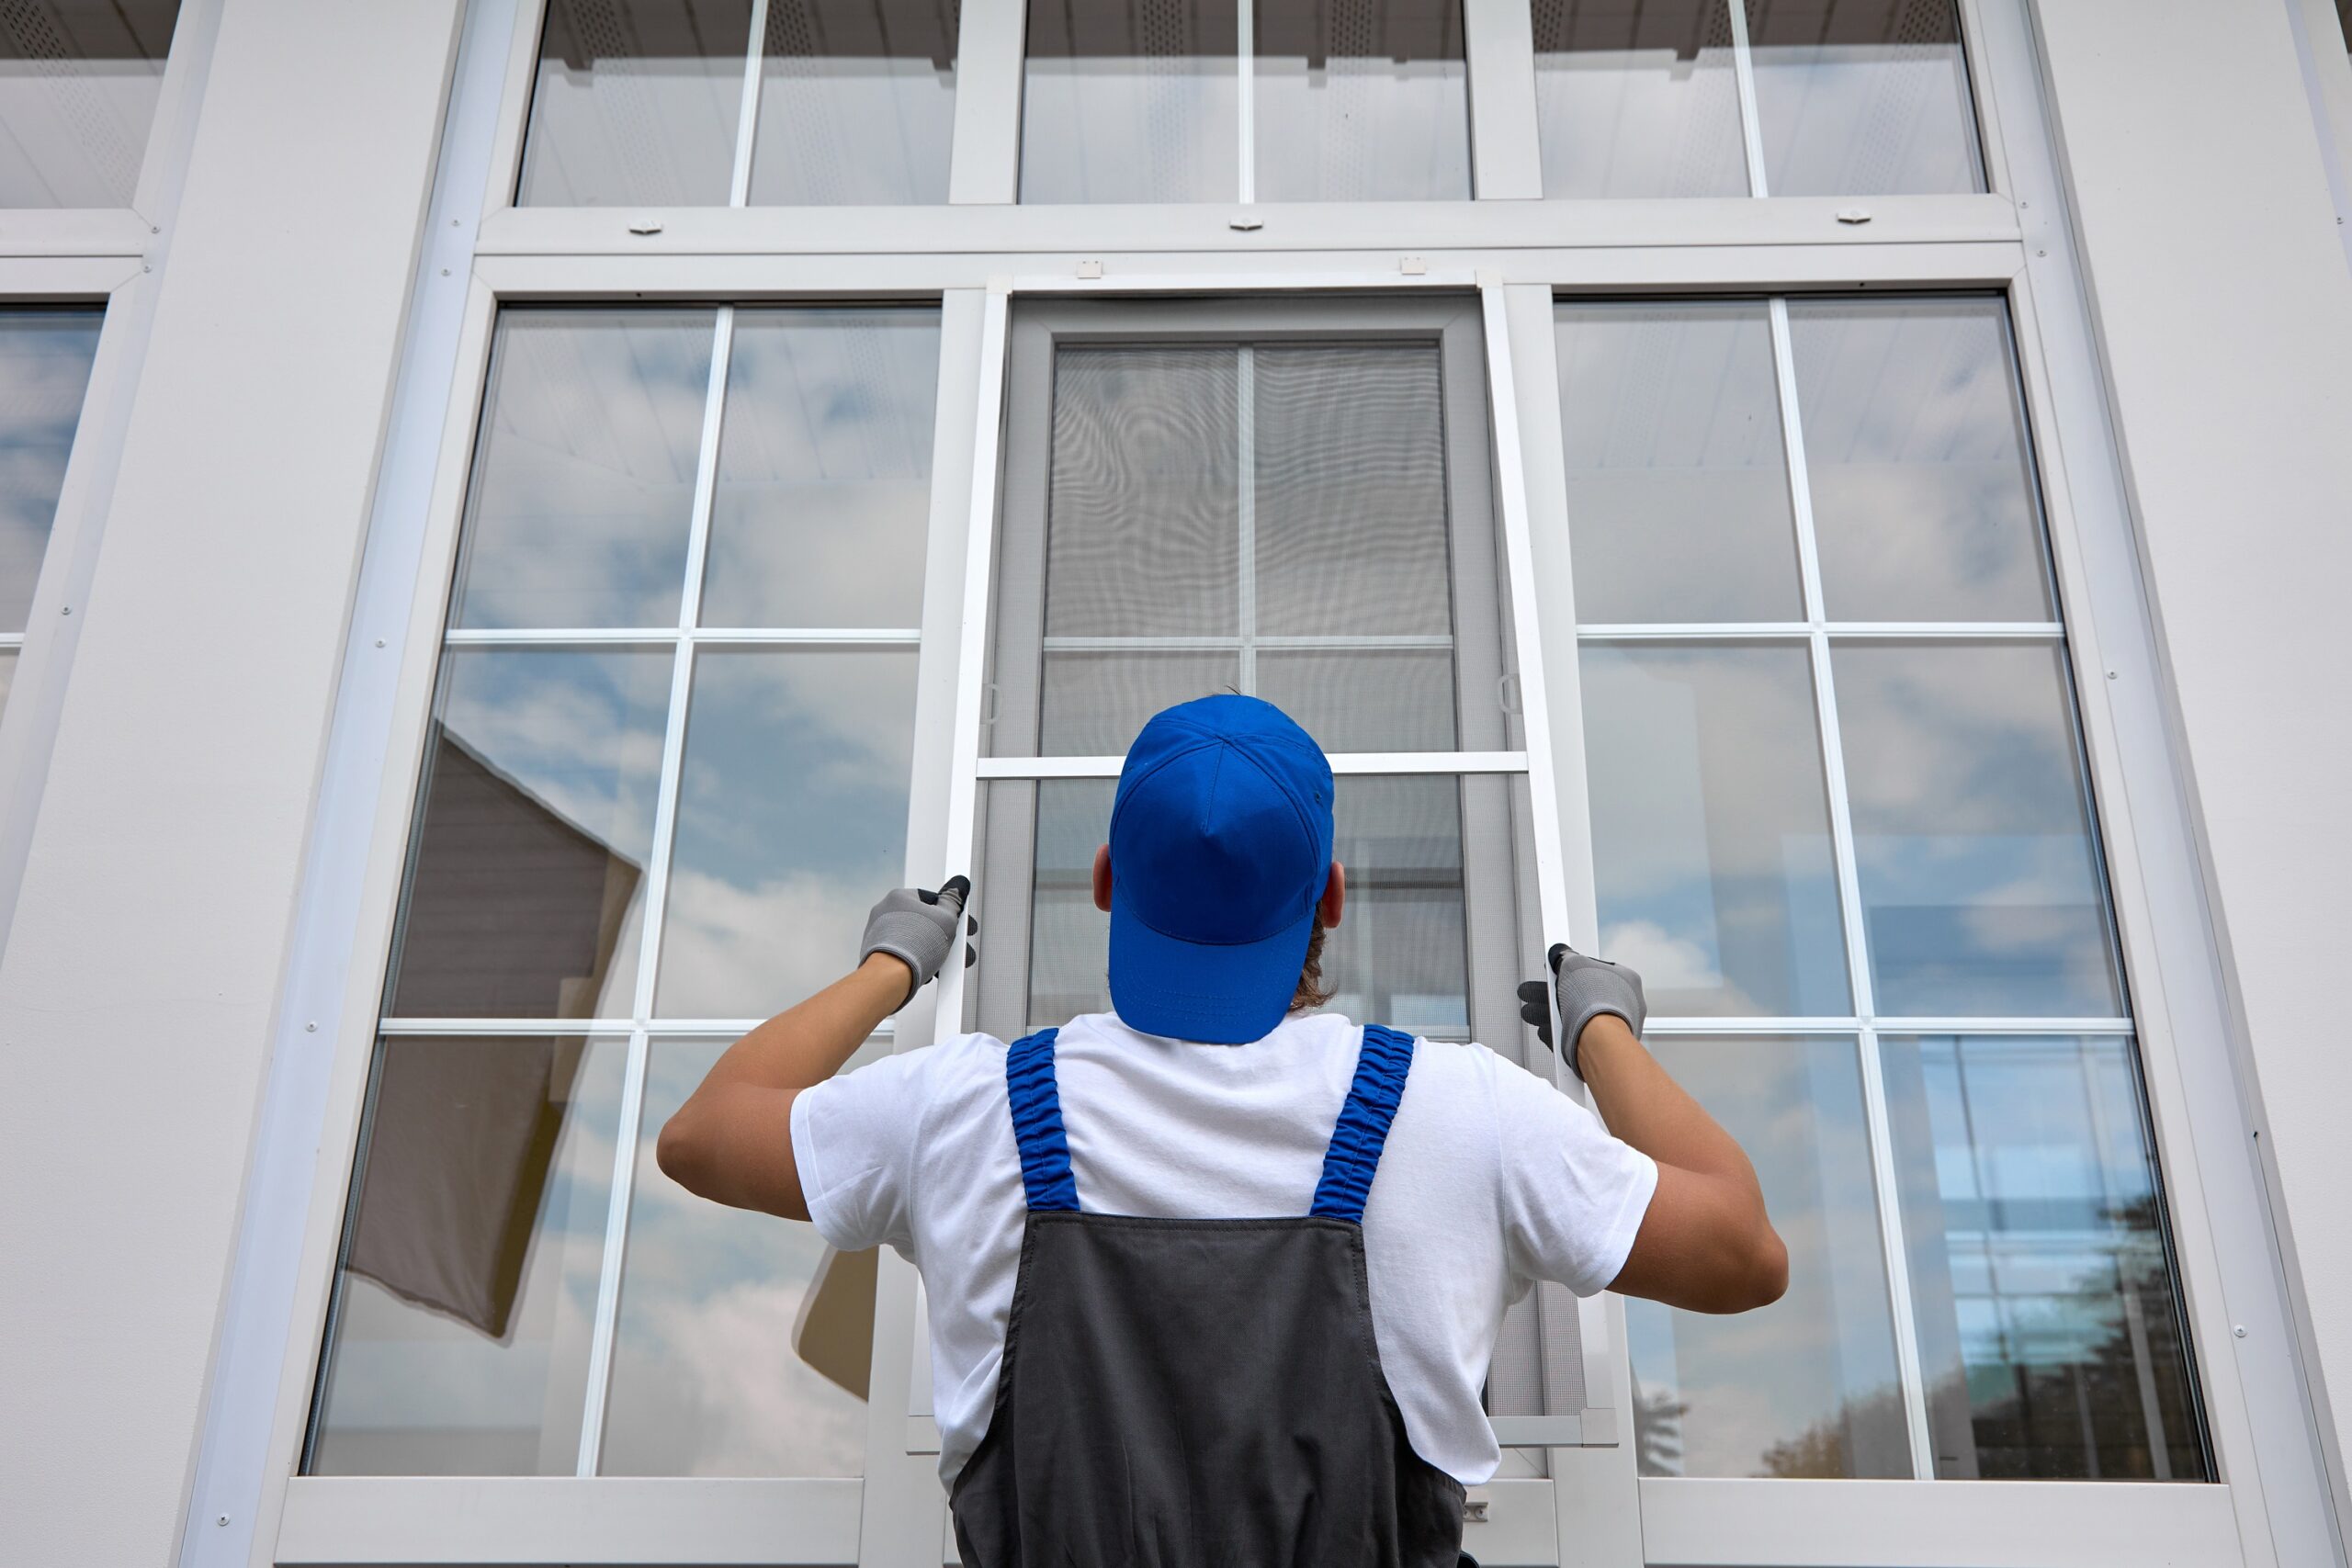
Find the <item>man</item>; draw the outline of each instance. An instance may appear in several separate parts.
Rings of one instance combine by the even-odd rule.
[[[1252,697],[1215,696],[1166,710],[1148,723],[1125,760],[1092,892],[1111,919],[1108,975],[1114,1010],[1007,1043],[970,1035],[832,1076],[858,1045],[965,944],[964,883],[890,894],[873,910],[857,970],[739,1041],[661,1134],[660,1164],[688,1189],[723,1202],[812,1221],[837,1248],[894,1245],[924,1273],[944,1461],[963,1561],[973,1568],[1010,1565],[1443,1565],[1458,1561],[1464,1487],[1488,1479],[1499,1458],[1479,1396],[1506,1304],[1542,1277],[1586,1294],[1607,1287],[1706,1313],[1764,1306],[1785,1289],[1786,1260],[1747,1159],[1642,1049],[1643,990],[1633,972],[1555,947],[1551,957],[1565,1051],[1609,1123],[1483,1046],[1430,1042],[1297,1008],[1325,930],[1345,914],[1345,869],[1332,859],[1331,773],[1319,747],[1277,709]],[[1550,998],[1533,982],[1521,992],[1548,1043]]]

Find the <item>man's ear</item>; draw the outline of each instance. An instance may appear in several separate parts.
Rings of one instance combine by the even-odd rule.
[[[1107,844],[1099,847],[1093,863],[1091,874],[1093,900],[1096,908],[1106,914],[1110,911],[1112,894],[1112,870]]]
[[[1318,908],[1321,922],[1327,930],[1338,926],[1340,922],[1345,902],[1345,876],[1343,863],[1334,859]],[[1107,867],[1098,873],[1098,886],[1107,886],[1101,879],[1107,877]]]

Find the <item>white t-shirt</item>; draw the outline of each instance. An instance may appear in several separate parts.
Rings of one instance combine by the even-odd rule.
[[[1585,1107],[1483,1046],[1421,1040],[1370,1192],[1363,1225],[1374,1325],[1381,1363],[1417,1454],[1467,1485],[1488,1480],[1500,1458],[1479,1399],[1505,1309],[1541,1277],[1587,1295],[1608,1286],[1622,1267],[1657,1180],[1652,1160],[1608,1134]],[[848,1251],[888,1243],[919,1267],[927,1286],[943,1478],[952,1482],[989,1422],[1027,1211],[1005,1086],[1006,1044],[983,1034],[889,1056],[799,1094],[790,1120],[794,1151],[812,1220],[828,1243]],[[1108,1013],[1078,1018],[1058,1032],[1055,1072],[1080,1206],[1085,1212],[1182,1218],[1303,1216],[1310,1206],[1331,1132],[1357,1066],[1362,1031],[1338,1015],[1295,1017],[1248,1046],[1204,1044],[1139,1034]]]

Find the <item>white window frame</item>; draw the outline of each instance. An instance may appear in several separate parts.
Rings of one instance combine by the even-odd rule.
[[[0,304],[102,306],[105,315],[24,634],[0,638],[18,651],[18,661],[0,726],[0,948],[6,942],[81,624],[77,619],[96,570],[101,524],[109,505],[163,269],[169,249],[222,0],[182,0],[131,203],[120,208],[23,208],[0,210]]]
[[[2008,299],[2073,666],[2080,716],[2171,1220],[2193,1356],[2219,1478],[2215,1483],[1731,1481],[1636,1478],[1630,1442],[1552,1449],[1552,1480],[1494,1483],[1468,1545],[1486,1562],[1878,1564],[2069,1562],[2302,1562],[2336,1551],[2286,1284],[2256,1161],[2194,842],[2051,130],[2028,0],[1959,0],[1989,192],[1870,198],[1868,223],[1840,222],[1838,199],[1747,197],[1639,203],[1535,201],[1535,115],[1525,8],[1508,0],[1465,0],[1476,201],[1256,208],[1261,229],[1235,231],[1222,208],[1020,208],[1016,202],[1023,0],[964,0],[950,202],[939,208],[569,209],[511,208],[540,22],[530,0],[475,0],[470,7],[323,781],[276,1054],[193,1506],[223,1486],[253,1501],[252,1562],[944,1561],[944,1510],[921,1430],[921,1309],[912,1269],[884,1257],[864,1480],[296,1477],[365,1086],[494,319],[502,303],[553,299],[936,301],[942,342],[907,866],[916,879],[949,870],[981,768],[975,690],[986,644],[985,531],[993,516],[1008,309],[1018,294],[1476,288],[1486,316],[1500,502],[1536,612],[1518,623],[1530,720],[1528,771],[1548,771],[1556,805],[1539,854],[1547,931],[1591,931],[1595,916],[1552,310],[1561,294],[1979,288]],[[1593,1306],[1613,1409],[1629,1408],[1621,1303]],[[929,996],[902,1016],[905,1039],[929,1038],[938,1025]],[[192,1528],[187,1560],[227,1562]]]

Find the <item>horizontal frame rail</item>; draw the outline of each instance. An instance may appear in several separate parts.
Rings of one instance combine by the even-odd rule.
[[[1362,776],[1410,774],[1525,773],[1528,755],[1523,751],[1337,753],[1328,759],[1336,776]],[[1119,756],[1033,757],[985,757],[978,759],[977,776],[981,780],[1117,778],[1125,760]]]
[[[1791,639],[1805,637],[1819,630],[1833,639],[1904,638],[1972,640],[2001,639],[2063,640],[2065,627],[2056,622],[1824,622],[1817,626],[1804,621],[1748,623],[1585,624],[1577,626],[1577,637],[1587,641],[1723,639]]]

